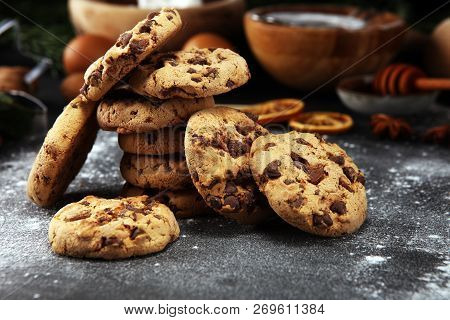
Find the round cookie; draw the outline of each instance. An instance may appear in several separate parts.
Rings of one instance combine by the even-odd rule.
[[[191,50],[157,54],[151,56],[145,60],[130,74],[129,83],[133,90],[140,94],[165,99],[173,97],[189,98],[200,97],[206,97],[216,95],[227,92],[244,84],[250,79],[250,73],[245,59],[229,49],[199,49],[195,48]]]
[[[96,103],[92,102],[84,102],[80,94],[66,106],[49,131],[40,150],[37,155],[28,178],[27,189],[28,197],[35,203],[40,206],[49,206],[53,204],[63,195],[71,181],[75,178],[84,163],[89,152],[94,144],[98,128],[96,120]]]
[[[58,211],[51,221],[48,234],[50,243],[53,251],[58,254],[76,257],[110,259],[119,259],[149,254],[161,251],[170,243],[178,238],[180,230],[174,215],[166,205],[157,202],[144,195],[144,196],[115,199],[105,199],[92,196],[88,196],[78,202],[69,204]]]
[[[119,81],[140,63],[145,58],[164,44],[181,28],[182,23],[179,15],[177,11],[172,9],[163,9],[159,12],[151,12],[146,19],[142,20],[132,29],[120,35],[115,45],[106,52],[104,56],[95,61],[87,70],[84,76],[85,83],[80,91],[83,96],[88,100],[97,101],[105,94]]]
[[[146,189],[173,190],[181,190],[192,186],[192,182],[187,168],[186,161],[179,155],[161,157],[143,156],[125,153],[122,158],[120,166],[121,173],[124,179],[132,185]]]
[[[151,132],[165,127],[169,127],[185,123],[191,115],[200,110],[213,107],[215,106],[213,97],[193,99],[179,99],[161,100],[154,98],[143,97],[126,90],[115,90],[100,102],[97,112],[97,120],[100,126],[103,130],[116,131],[121,134]]]
[[[163,191],[159,192],[154,190],[144,189],[134,186],[126,182],[122,189],[121,196],[127,197],[132,196],[148,195],[153,199],[168,206],[174,214],[176,218],[191,218],[206,215],[211,213],[214,211],[207,206],[203,199],[194,187],[186,190],[172,191]]]
[[[180,153],[184,153],[184,143],[185,125],[182,126],[170,127],[159,130],[152,131],[147,133],[121,134],[118,135],[118,140],[120,148],[126,153],[150,155],[162,155]]]
[[[270,205],[279,216],[292,225],[304,231],[318,235],[331,237],[344,235],[357,231],[366,218],[367,204],[364,184],[365,180],[363,175],[348,155],[338,145],[329,143],[314,134],[294,132],[276,135],[270,134],[256,139],[252,146],[250,163],[252,172],[256,182],[268,200]]]
[[[195,186],[208,205],[216,211],[227,217],[243,223],[256,223],[264,220],[272,214],[264,202],[253,180],[249,164],[249,155],[252,142],[259,136],[269,134],[266,130],[245,114],[234,109],[221,107],[200,111],[191,117],[187,125],[185,140],[186,161]]]

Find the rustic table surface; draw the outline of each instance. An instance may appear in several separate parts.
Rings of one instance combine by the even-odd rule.
[[[181,237],[163,252],[145,257],[118,261],[81,260],[53,255],[47,240],[48,225],[52,216],[59,208],[88,194],[109,197],[117,195],[123,183],[119,170],[120,153],[115,133],[101,132],[84,168],[70,186],[66,195],[53,209],[41,209],[31,203],[25,195],[26,179],[40,143],[7,143],[0,151],[0,298],[10,299],[369,299],[450,298],[449,233],[450,189],[450,151],[442,147],[424,144],[420,141],[394,142],[376,139],[371,135],[367,117],[354,115],[356,126],[350,133],[328,138],[345,148],[366,175],[369,218],[358,233],[338,239],[328,239],[312,236],[291,227],[280,220],[259,226],[242,226],[217,216],[194,219],[180,220]],[[222,103],[256,102],[268,98],[291,96],[302,97],[301,93],[289,91],[266,79],[262,81],[254,81],[246,87],[217,99]],[[434,105],[430,113],[410,119],[419,132],[428,126],[450,121],[450,109]],[[61,110],[62,102],[56,93],[57,81],[46,79],[39,95],[51,107],[50,120]],[[315,93],[306,100],[309,110],[345,110],[336,97]]]

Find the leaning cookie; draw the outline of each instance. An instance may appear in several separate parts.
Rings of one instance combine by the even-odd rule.
[[[88,100],[97,101],[105,94],[119,81],[141,62],[145,58],[164,44],[181,28],[182,23],[179,15],[177,11],[172,9],[163,9],[159,12],[153,12],[148,15],[147,18],[141,21],[131,30],[120,35],[115,45],[106,52],[104,56],[95,61],[87,70],[84,77],[85,83],[81,90],[82,95]]]
[[[135,186],[146,189],[173,190],[179,190],[192,187],[192,182],[187,168],[186,161],[179,155],[161,157],[129,154],[125,153],[121,161],[120,168],[122,176],[126,181]]]
[[[41,148],[37,155],[28,178],[27,191],[29,198],[35,203],[40,206],[49,206],[53,204],[63,195],[71,181],[75,178],[85,161],[88,154],[94,143],[98,129],[96,118],[96,103],[92,102],[84,102],[80,96],[78,96],[66,106],[49,131]]]
[[[194,99],[178,99],[162,100],[154,98],[143,97],[126,90],[117,90],[112,92],[100,102],[97,113],[97,119],[100,126],[103,130],[116,131],[121,134],[150,132],[164,128],[179,125],[185,123],[191,115],[200,110],[208,108],[214,107],[214,99],[211,97]]]
[[[206,110],[202,110],[191,117],[187,125],[185,137],[185,145],[186,159],[191,176],[195,186],[208,205],[216,211],[229,218],[244,223],[257,223],[265,220],[272,215],[253,180],[249,164],[249,158],[251,143],[259,136],[268,134],[267,130],[262,127],[242,112],[228,108],[214,108]]]
[[[119,145],[122,150],[127,153],[150,155],[162,155],[180,153],[184,153],[184,141],[185,127],[183,124],[182,126],[170,127],[145,133],[119,134],[118,139]]]
[[[214,211],[208,207],[201,196],[193,187],[188,189],[176,191],[158,191],[136,187],[128,183],[125,183],[121,192],[121,196],[127,197],[134,196],[147,195],[153,199],[167,205],[174,214],[176,218],[192,218],[213,213]]]
[[[61,209],[53,218],[50,223],[48,235],[52,249],[56,254],[85,258],[119,259],[149,254],[161,251],[170,243],[178,238],[180,230],[174,215],[166,205],[157,202],[144,195],[144,196],[115,199],[106,199],[88,196],[78,202],[69,204]]]
[[[141,63],[130,75],[129,84],[139,94],[156,97],[163,99],[174,97],[188,98],[205,97],[221,94],[236,88],[246,83],[250,78],[250,73],[245,59],[229,49],[192,49],[188,51],[182,51],[152,55]]]
[[[277,135],[270,134],[256,139],[252,146],[250,163],[253,175],[260,189],[268,199],[270,205],[279,216],[292,225],[304,231],[314,234],[333,237],[347,234],[357,231],[366,218],[367,207],[364,176],[351,159],[339,146],[327,142],[313,134],[305,133],[291,132]]]

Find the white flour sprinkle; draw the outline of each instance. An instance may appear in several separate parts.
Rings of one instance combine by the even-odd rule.
[[[375,265],[383,263],[387,260],[385,257],[377,256],[366,256],[365,258],[366,262],[367,262],[372,265]]]

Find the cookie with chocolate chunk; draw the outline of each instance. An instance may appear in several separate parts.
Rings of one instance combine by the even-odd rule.
[[[167,42],[181,27],[182,23],[179,14],[176,10],[164,8],[159,12],[151,12],[146,19],[142,20],[132,29],[120,35],[115,45],[111,48],[88,68],[84,76],[85,83],[80,92],[87,100],[97,101],[118,82],[148,56]]]
[[[167,206],[155,201],[144,195],[144,196],[115,199],[105,199],[92,196],[88,196],[78,202],[69,204],[57,212],[50,223],[48,235],[52,250],[57,254],[83,258],[118,259],[144,255],[161,251],[170,243],[178,238],[180,230],[174,215]]]
[[[130,154],[126,153],[122,158],[120,166],[121,173],[124,179],[132,185],[146,189],[173,190],[181,190],[192,186],[192,182],[187,168],[186,161],[179,155],[167,156],[163,157],[140,155]]]
[[[120,134],[118,139],[120,148],[126,153],[150,155],[162,155],[180,153],[184,153],[184,143],[185,125],[182,126],[170,127],[145,133]]]
[[[37,155],[28,178],[27,189],[28,197],[35,203],[40,206],[51,206],[63,195],[71,181],[75,178],[85,161],[95,141],[98,129],[96,118],[96,112],[97,104],[94,102],[86,102],[82,100],[81,96],[78,96],[66,106],[49,131],[40,150]]]
[[[213,210],[207,206],[203,199],[194,187],[185,190],[171,191],[162,191],[158,192],[157,190],[143,189],[132,185],[126,182],[121,191],[121,196],[127,197],[134,196],[147,195],[153,199],[162,203],[168,206],[174,214],[176,218],[191,218],[205,215],[213,213]]]
[[[163,128],[177,125],[185,123],[191,115],[200,110],[208,108],[214,107],[214,99],[211,97],[194,99],[176,99],[162,100],[155,98],[151,98],[143,97],[126,90],[116,90],[112,92],[100,102],[97,112],[97,119],[100,126],[103,130],[116,131],[121,134],[150,132]]]
[[[195,186],[208,205],[216,211],[227,217],[243,223],[256,223],[264,220],[272,214],[258,190],[253,180],[249,164],[249,154],[252,143],[258,137],[268,134],[267,130],[262,127],[244,113],[234,109],[220,107],[200,111],[192,116],[187,125],[185,137],[185,150],[188,167]]]
[[[316,135],[293,131],[285,134],[270,134],[256,139],[252,146],[250,164],[254,178],[260,189],[266,196],[271,206],[279,216],[292,225],[304,231],[314,234],[331,237],[344,235],[357,231],[366,218],[367,205],[364,176],[345,151],[335,144],[329,143]]]
[[[174,97],[188,98],[205,97],[221,94],[236,88],[246,83],[250,78],[250,73],[245,59],[229,49],[199,49],[195,48],[187,51],[172,52],[153,55],[146,59],[130,75],[129,84],[139,94],[156,97],[163,99]]]

